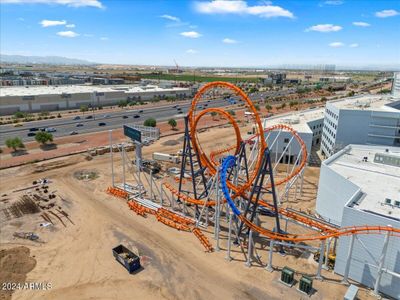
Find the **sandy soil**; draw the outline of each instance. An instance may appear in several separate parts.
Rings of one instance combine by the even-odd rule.
[[[302,274],[316,275],[316,263],[307,255],[287,255],[283,257],[274,253],[273,264],[277,271],[269,273],[264,268],[269,256],[264,244],[257,245],[257,252],[263,264],[254,264],[249,268],[244,266],[244,258],[239,248],[232,246],[233,260],[229,262],[225,260],[226,250],[226,235],[222,234],[221,252],[206,253],[197,239],[190,233],[177,231],[158,222],[152,217],[145,218],[138,216],[128,209],[125,201],[108,195],[104,191],[111,184],[110,173],[109,156],[99,156],[90,161],[86,161],[83,156],[75,155],[0,171],[2,181],[0,194],[6,193],[11,198],[15,198],[13,190],[25,187],[36,179],[45,177],[53,180],[52,187],[64,200],[63,208],[69,215],[73,223],[66,223],[65,227],[58,222],[53,226],[43,228],[37,225],[44,221],[36,214],[2,222],[0,235],[1,247],[7,249],[17,246],[27,246],[38,263],[35,268],[27,274],[27,282],[51,282],[52,288],[48,290],[18,290],[13,295],[13,299],[200,299],[309,299],[294,288],[288,288],[278,281],[280,274],[277,270],[287,265],[295,269],[297,281]],[[324,281],[313,280],[316,291],[310,299],[342,299],[347,287],[340,284],[340,277],[323,270]],[[121,243],[137,252],[142,258],[143,270],[131,276],[114,258],[111,249]],[[315,205],[315,198],[318,169],[311,168],[306,173],[304,200],[291,203],[292,206],[311,208]],[[214,144],[216,140],[223,145],[231,143],[231,129],[214,129],[203,147]],[[169,137],[143,149],[144,155],[150,157],[152,152],[159,151],[170,153],[175,152],[181,148],[181,144],[170,146],[161,146]],[[44,243],[15,239],[11,235],[15,231],[35,231]],[[95,170],[99,177],[90,181],[77,180],[73,173],[82,170]],[[363,289],[360,293],[360,299],[373,299]],[[212,236],[213,229],[209,227],[205,234],[214,243]],[[116,154],[115,168],[121,170],[120,160]],[[116,181],[121,183],[121,176],[117,176]],[[0,203],[0,209],[9,204]],[[298,231],[289,225],[289,230]]]

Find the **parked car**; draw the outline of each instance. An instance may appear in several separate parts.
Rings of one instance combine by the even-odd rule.
[[[37,134],[34,132],[30,132],[26,135],[29,137],[35,136]]]
[[[140,115],[134,115],[133,118],[140,118]]]
[[[76,116],[72,119],[75,120],[80,120],[82,118],[80,116]]]
[[[76,131],[72,131],[68,134],[72,135],[76,135],[79,133]]]
[[[75,126],[78,127],[83,127],[85,125],[81,123],[79,123]]]
[[[106,123],[105,122],[102,122],[98,123],[98,126],[106,126]]]

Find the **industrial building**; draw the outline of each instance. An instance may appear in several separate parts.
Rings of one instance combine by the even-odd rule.
[[[400,146],[400,98],[394,98],[389,96],[375,95],[362,95],[328,102],[326,103],[324,125],[322,138],[321,151],[324,156],[328,157],[352,143],[370,145]]]
[[[304,142],[307,148],[307,152],[310,153],[313,146],[314,147],[319,148],[321,141],[324,117],[324,108],[315,108],[295,113],[291,113],[263,119],[263,127],[266,128],[279,124],[286,124],[295,130]],[[275,146],[271,149],[271,152],[276,153],[279,157],[285,150],[285,149],[289,144],[289,150],[283,157],[283,161],[286,162],[290,159],[291,163],[295,161],[295,157],[299,154],[300,146],[297,142],[291,142],[293,135],[288,131],[283,130],[279,131],[275,130],[267,134],[268,138],[267,140],[268,144],[274,143]]]
[[[392,96],[396,98],[400,98],[400,72],[396,72],[395,74],[394,72],[394,76],[392,88]]]
[[[18,111],[32,112],[43,111],[52,111],[64,109],[76,109],[83,105],[92,106],[94,107],[118,104],[121,100],[136,101],[146,101],[166,99],[168,97],[185,98],[192,95],[192,89],[178,87],[164,88],[154,85],[144,85],[146,86],[130,85],[100,86],[85,85],[66,85],[62,86],[41,86],[9,87],[1,88],[0,93],[0,115],[5,115],[14,113]]]
[[[400,148],[394,147],[363,145],[349,145],[324,161],[321,167],[316,209],[317,213],[327,221],[343,227],[371,224],[396,228],[400,228]],[[339,238],[334,272],[343,276],[346,272],[347,259],[350,253],[350,262],[347,267],[348,277],[367,286],[375,289],[396,299],[400,299],[400,240],[392,236],[378,235],[355,235],[351,236],[343,236]]]

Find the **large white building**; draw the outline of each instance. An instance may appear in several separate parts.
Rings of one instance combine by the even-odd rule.
[[[364,95],[334,101],[330,101],[326,103],[324,124],[321,147],[322,154],[328,157],[352,143],[356,144],[375,145],[400,146],[400,98],[394,98],[389,96],[373,95]]]
[[[319,147],[321,140],[324,117],[324,108],[315,108],[293,113],[286,114],[263,119],[263,127],[266,128],[279,124],[284,124],[294,129],[305,143],[308,153],[311,152],[312,147]],[[296,158],[300,151],[300,144],[294,139],[292,139],[293,135],[289,131],[283,130],[275,130],[266,134],[267,138],[267,144],[272,145],[271,152],[278,155],[279,158],[281,154],[287,148],[282,160],[285,164],[290,159],[291,164],[295,162]]]
[[[137,86],[139,85],[118,85],[106,86],[84,85],[64,85],[60,86],[30,86],[2,87],[0,90],[0,115],[11,114],[18,111],[24,111],[29,112],[65,109],[74,109],[78,108],[82,105],[95,106],[93,107],[118,104],[122,100],[127,100],[136,101],[145,100],[164,99],[168,97],[184,98],[192,96],[192,88],[186,88],[174,87],[164,88],[153,85]]]
[[[396,72],[395,74],[394,72],[394,76],[392,88],[392,96],[396,98],[400,98],[400,72]]]
[[[361,226],[368,225],[392,226],[400,229],[400,148],[394,147],[363,145],[349,145],[323,162],[321,167],[316,209],[317,213],[326,220],[342,227],[357,225]],[[386,233],[379,235],[358,235],[354,237],[348,277],[369,287],[374,287],[378,274],[378,267],[381,257]],[[378,291],[400,300],[400,237],[390,236],[386,254],[383,264],[383,271],[378,287]],[[339,238],[334,271],[342,276],[345,272],[347,259],[352,238],[348,236]]]

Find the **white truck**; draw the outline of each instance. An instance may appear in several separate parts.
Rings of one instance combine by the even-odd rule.
[[[153,155],[153,160],[169,162],[174,163],[179,163],[179,158],[178,156],[164,153],[154,152]]]

